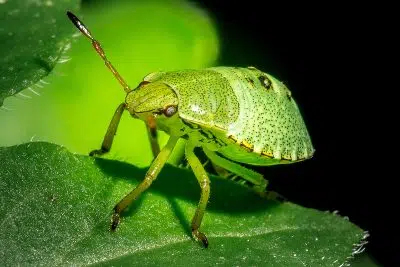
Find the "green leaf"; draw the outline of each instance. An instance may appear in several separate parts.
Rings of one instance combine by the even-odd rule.
[[[335,214],[305,208],[291,203],[279,204],[265,201],[246,189],[226,180],[211,177],[212,184],[211,197],[201,228],[207,235],[210,243],[209,249],[204,249],[190,238],[190,220],[194,213],[199,195],[199,186],[191,171],[167,165],[147,192],[123,214],[122,221],[117,232],[109,232],[110,216],[113,206],[143,178],[146,169],[140,169],[126,163],[104,159],[95,159],[70,153],[65,148],[51,144],[37,142],[0,149],[0,160],[2,164],[0,171],[0,257],[2,266],[29,265],[55,266],[60,265],[127,265],[131,266],[166,265],[181,266],[222,264],[226,266],[249,265],[266,266],[338,266],[349,261],[352,256],[359,251],[367,234],[348,220]],[[355,248],[353,244],[361,245]]]
[[[70,9],[77,10],[79,5],[80,0],[41,0],[37,1],[29,0],[2,0],[0,4],[0,108],[5,98],[15,94],[38,83],[37,86],[43,86],[41,79],[48,75],[57,63],[67,60],[61,56],[69,45],[69,38],[75,31],[65,19],[66,10]]]

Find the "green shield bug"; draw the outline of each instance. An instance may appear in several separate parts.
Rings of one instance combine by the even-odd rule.
[[[107,58],[99,42],[95,40],[86,26],[72,12],[67,12],[68,17],[74,24],[92,43],[93,47],[122,86],[127,94],[124,102],[118,106],[106,132],[101,148],[90,152],[90,156],[106,154],[110,149],[123,111],[127,110],[133,117],[143,120],[147,125],[152,150],[155,157],[142,182],[121,200],[113,209],[111,229],[115,230],[119,224],[121,212],[144,192],[157,177],[169,157],[179,138],[186,138],[185,156],[199,183],[201,190],[200,200],[191,224],[193,237],[208,246],[206,235],[199,230],[210,194],[210,183],[208,175],[194,152],[195,147],[200,147],[212,163],[225,169],[240,177],[257,193],[265,197],[271,196],[266,190],[267,182],[262,175],[244,167],[240,163],[262,166],[293,163],[311,158],[315,152],[308,132],[296,103],[287,87],[271,75],[252,67],[245,68],[233,67],[214,67],[203,69],[151,73],[135,88],[130,88]],[[157,127],[171,136],[166,145],[160,150],[155,135]]]

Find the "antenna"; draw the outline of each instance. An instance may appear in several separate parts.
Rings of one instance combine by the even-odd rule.
[[[96,51],[104,61],[106,66],[107,66],[112,73],[122,86],[123,87],[125,92],[127,93],[131,91],[130,87],[128,85],[111,63],[107,58],[104,51],[101,46],[99,42],[92,37],[92,35],[89,30],[74,14],[69,11],[67,11],[67,15],[69,18],[73,23],[85,36],[91,40],[92,44],[92,45]]]

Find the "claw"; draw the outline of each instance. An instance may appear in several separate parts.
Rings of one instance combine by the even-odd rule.
[[[201,240],[205,248],[208,248],[208,240],[206,236],[206,235],[196,229],[195,231],[193,228],[192,232],[192,236],[193,235],[195,239],[200,240]]]
[[[120,222],[120,217],[119,213],[114,212],[112,216],[111,230],[114,231],[116,231],[116,229],[118,226]]]
[[[94,150],[90,152],[89,155],[91,157],[92,157],[100,152],[98,151],[100,150]]]
[[[98,155],[100,156],[107,152],[108,151],[102,148],[101,149],[93,150],[89,153],[89,156],[94,157],[92,156]]]

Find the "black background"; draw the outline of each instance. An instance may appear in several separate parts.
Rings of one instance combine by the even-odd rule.
[[[394,175],[388,171],[390,157],[388,152],[395,143],[386,128],[394,125],[384,110],[395,95],[393,86],[383,85],[390,77],[384,69],[389,66],[385,61],[391,59],[390,44],[385,37],[396,35],[388,29],[391,25],[390,7],[357,5],[353,6],[340,4],[330,5],[296,5],[281,2],[280,6],[272,5],[268,2],[254,1],[220,2],[208,0],[195,2],[210,13],[217,24],[218,32],[221,39],[221,52],[219,65],[254,66],[272,74],[287,84],[301,109],[316,150],[315,158],[301,163],[260,169],[271,183],[269,188],[279,192],[297,204],[321,210],[338,211],[340,215],[349,217],[351,221],[370,233],[367,251],[377,262],[386,266],[393,266],[396,260],[396,220],[393,215],[398,209],[395,202],[396,196],[390,193],[394,187]]]

